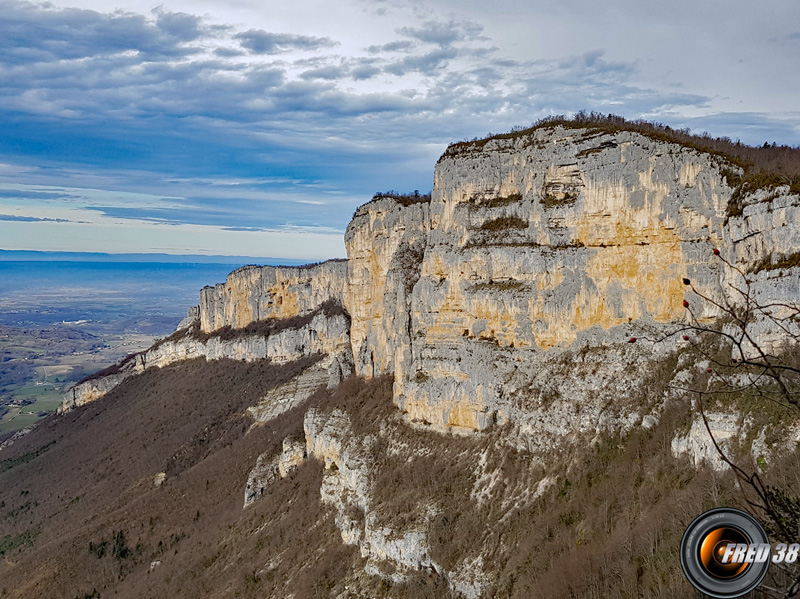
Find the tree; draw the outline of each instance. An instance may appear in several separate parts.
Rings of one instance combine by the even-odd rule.
[[[722,447],[714,435],[706,416],[706,406],[722,397],[735,397],[776,407],[775,413],[800,418],[800,358],[797,351],[800,344],[800,307],[796,303],[760,300],[754,285],[755,271],[773,267],[768,259],[753,271],[745,271],[723,257],[718,249],[712,251],[726,270],[729,280],[719,300],[698,289],[689,278],[682,281],[693,295],[682,301],[688,315],[687,322],[660,340],[680,336],[706,360],[705,386],[678,387],[693,395],[707,431],[721,459],[728,464],[739,482],[744,502],[752,513],[763,522],[773,540],[790,543],[800,541],[800,495],[788,484],[769,484],[765,482],[757,464],[749,466],[731,457],[730,452]],[[794,597],[800,593],[800,568],[794,564],[773,564],[783,569],[782,588],[763,587],[763,591],[775,597]],[[714,308],[719,317],[713,320],[698,316],[702,311],[695,308]]]

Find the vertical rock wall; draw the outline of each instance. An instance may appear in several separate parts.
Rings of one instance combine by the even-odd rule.
[[[520,421],[531,415],[519,407],[518,392],[543,372],[555,372],[554,362],[562,352],[581,347],[610,348],[608,358],[641,370],[639,355],[618,355],[616,348],[638,330],[684,320],[683,298],[688,298],[700,319],[716,319],[720,311],[690,294],[680,280],[688,276],[702,292],[717,300],[732,299],[732,273],[711,252],[715,248],[747,269],[770,252],[792,253],[798,250],[797,197],[778,194],[766,204],[758,197],[746,201],[743,216],[728,216],[727,205],[732,192],[720,170],[730,167],[717,158],[680,145],[660,142],[630,131],[607,134],[555,127],[521,137],[451,148],[438,162],[431,205],[411,209],[386,199],[360,207],[347,231],[349,294],[347,305],[353,319],[351,333],[357,373],[366,376],[395,371],[395,402],[411,419],[440,426],[481,429],[510,418]],[[591,429],[602,416],[600,382],[592,386],[552,391],[572,393],[584,412],[549,428]],[[797,275],[759,274],[756,292],[765,297],[789,298],[797,289]],[[425,249],[420,262],[414,266],[411,253],[401,262],[403,244]],[[634,384],[628,372],[607,371],[623,388]],[[562,416],[570,414],[571,406],[560,405]]]
[[[428,233],[429,219],[429,203],[421,202],[406,205],[392,198],[382,198],[371,201],[358,209],[347,229],[345,240],[348,256],[348,294],[345,306],[352,317],[351,332],[352,347],[357,373],[362,376],[371,377],[390,372],[401,372],[411,360],[410,317],[411,290],[419,278]]]
[[[712,322],[721,311],[691,294],[681,281],[687,276],[701,292],[720,302],[736,300],[741,275],[712,254],[715,247],[732,263],[753,273],[752,292],[761,301],[795,302],[800,293],[798,270],[769,267],[800,251],[800,199],[786,190],[759,191],[743,199],[740,211],[727,211],[732,191],[722,173],[732,167],[720,158],[631,132],[602,133],[557,127],[539,129],[527,136],[454,145],[438,160],[431,201],[381,196],[358,208],[345,233],[348,261],[331,261],[305,268],[245,267],[231,273],[225,283],[201,290],[199,316],[201,330],[207,333],[226,327],[241,328],[254,321],[308,315],[330,299],[343,305],[351,317],[349,341],[356,374],[367,377],[395,373],[394,400],[412,421],[477,430],[511,419],[531,438],[561,435],[564,430],[593,430],[610,417],[609,406],[620,389],[633,389],[651,361],[677,348],[662,346],[645,356],[640,349],[621,349],[631,334],[685,320],[684,298],[689,300],[698,319]],[[564,354],[593,350],[593,367],[578,384],[563,375]],[[561,399],[547,408],[556,420],[542,418],[542,408],[531,408],[530,397]],[[765,327],[757,332],[768,347],[776,349],[783,333]]]
[[[289,318],[310,313],[331,298],[343,306],[347,284],[347,263],[343,260],[331,260],[317,265],[306,267],[296,267],[248,266],[235,270],[228,275],[226,282],[201,289],[199,311],[201,330],[208,333],[226,326],[241,328],[254,321],[272,318]]]

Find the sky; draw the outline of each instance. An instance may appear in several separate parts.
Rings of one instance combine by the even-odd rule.
[[[588,110],[646,119],[760,145],[765,141],[800,146],[800,2],[777,0],[755,5],[749,1],[679,0],[657,3],[636,1],[440,0],[166,0],[162,1],[56,0],[46,3],[0,0],[0,250],[13,250],[275,257],[306,261],[345,256],[343,234],[355,208],[380,191],[430,191],[436,161],[449,143],[530,125],[542,116]]]

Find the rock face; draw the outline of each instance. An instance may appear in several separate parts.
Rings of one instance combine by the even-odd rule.
[[[128,377],[154,367],[163,367],[173,363],[201,357],[210,360],[225,358],[246,361],[253,361],[267,358],[279,364],[315,354],[329,354],[323,375],[326,382],[337,381],[350,374],[352,369],[350,356],[349,319],[345,314],[328,315],[323,311],[319,311],[302,326],[284,328],[268,334],[238,334],[230,338],[215,336],[196,338],[191,333],[175,340],[167,340],[141,353],[133,355],[120,364],[117,372],[78,384],[67,393],[60,409],[62,411],[88,403],[101,397]]]
[[[261,399],[257,405],[249,407],[247,411],[252,417],[255,422],[266,422],[295,407],[307,399],[320,388],[335,388],[343,378],[351,375],[353,370],[349,350],[349,348],[334,354],[329,354],[288,383],[271,390]]]
[[[662,143],[632,132],[606,134],[556,127],[515,139],[499,139],[449,150],[437,164],[425,249],[418,280],[411,291],[409,330],[411,348],[395,354],[395,403],[413,419],[438,425],[482,429],[506,418],[525,418],[525,410],[515,409],[514,397],[521,383],[553,368],[561,352],[583,346],[609,352],[599,364],[615,362],[621,345],[640,329],[684,320],[683,297],[692,302],[701,321],[720,316],[711,305],[697,301],[681,282],[687,276],[701,292],[715,299],[739,300],[728,285],[736,274],[713,255],[712,248],[747,269],[773,251],[786,255],[799,251],[798,229],[784,224],[797,221],[799,197],[777,194],[768,206],[758,197],[747,200],[743,215],[730,217],[725,211],[732,192],[720,171],[723,165],[708,155],[676,144]],[[775,275],[755,289],[762,299],[797,297],[797,271]],[[597,388],[586,386],[586,402],[573,401],[558,408],[578,405],[598,413],[603,404],[591,399]],[[359,355],[374,355],[373,363],[384,363],[381,343],[359,347]],[[567,430],[584,430],[583,417],[562,422]],[[357,372],[370,376],[370,366],[356,359]]]
[[[196,356],[287,359],[316,351],[336,355],[340,378],[353,366],[357,375],[365,377],[394,373],[394,402],[411,420],[442,428],[481,430],[510,420],[518,429],[521,444],[547,447],[543,440],[571,431],[592,432],[608,426],[633,426],[640,413],[614,398],[640,385],[641,374],[678,347],[673,343],[654,348],[626,347],[629,337],[686,319],[685,298],[700,321],[718,319],[720,311],[697,297],[681,282],[687,276],[700,292],[716,300],[737,301],[741,275],[711,252],[715,248],[734,266],[752,272],[752,293],[761,301],[795,302],[800,293],[798,268],[769,268],[800,251],[800,198],[784,188],[752,193],[732,212],[728,207],[732,192],[723,173],[736,169],[718,157],[632,132],[605,133],[553,126],[519,137],[453,145],[438,161],[431,201],[416,197],[379,197],[358,208],[346,232],[347,261],[331,261],[305,268],[245,267],[230,274],[225,283],[202,289],[197,315],[201,332],[213,335],[206,342],[164,344],[130,365],[134,370]],[[323,320],[291,333],[227,342],[216,334],[270,318],[307,317],[329,300],[343,304],[351,320]],[[115,380],[79,385],[70,401],[75,405],[104,394]],[[770,349],[787,336],[757,321],[752,332]],[[593,369],[578,381],[563,377],[564,364]]]
[[[429,226],[429,203],[423,202],[405,205],[392,198],[382,198],[360,206],[347,229],[345,240],[348,256],[348,292],[346,306],[352,318],[351,337],[353,354],[358,374],[367,377],[393,372],[402,372],[405,365],[411,362],[410,316],[411,292],[419,277]]]
[[[245,489],[244,502],[243,508],[246,508],[262,496],[269,486],[277,480],[291,475],[303,463],[307,456],[304,443],[293,438],[284,438],[282,445],[282,452],[277,455],[261,454],[257,459],[256,464],[249,474]]]
[[[385,577],[383,566],[389,564],[396,573],[388,577],[398,582],[405,580],[404,572],[431,569],[439,572],[443,571],[431,559],[425,531],[416,529],[400,531],[380,526],[377,516],[371,509],[371,493],[370,448],[375,442],[375,438],[354,436],[347,412],[336,409],[328,415],[312,408],[306,415],[304,422],[307,455],[323,461],[327,470],[321,488],[322,501],[336,508],[336,524],[340,531],[344,543],[358,546],[362,557],[367,558],[365,572]]]
[[[677,145],[659,144],[634,133],[595,135],[585,131],[554,128],[519,139],[490,141],[481,147],[448,152],[438,162],[431,209],[431,227],[420,278],[411,295],[413,361],[396,380],[395,401],[413,418],[439,425],[482,429],[490,425],[495,413],[502,419],[514,411],[506,382],[521,369],[532,375],[548,361],[548,354],[573,345],[604,346],[627,339],[635,322],[666,323],[684,317],[682,276],[718,286],[718,263],[710,251],[721,244],[724,213],[730,192],[712,160]]]
[[[176,332],[177,331],[188,328],[194,325],[199,322],[200,315],[199,306],[192,306],[187,310],[187,314],[181,321],[176,328]]]
[[[332,260],[317,265],[301,267],[246,266],[230,273],[225,282],[201,290],[200,295],[199,313],[201,330],[207,334],[225,326],[240,328],[251,322],[273,318],[288,318],[311,313],[327,300],[334,299],[340,304],[344,304],[347,282],[347,262],[339,260]]]

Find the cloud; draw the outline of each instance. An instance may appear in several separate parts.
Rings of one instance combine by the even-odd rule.
[[[4,214],[0,214],[0,221],[25,222],[58,222],[62,223],[71,222],[70,220],[57,218],[41,218],[35,217],[14,215]]]
[[[320,225],[313,213],[298,212],[296,202],[292,200],[276,197],[249,189],[240,193],[241,198],[235,195],[208,197],[169,198],[154,205],[140,206],[133,206],[127,201],[111,205],[87,205],[85,209],[101,214],[104,218],[128,221],[140,221],[163,225],[197,225],[219,227],[228,230],[253,230],[264,231],[281,229],[290,219],[296,226],[313,227]],[[327,211],[323,203],[312,201],[317,210]]]
[[[484,28],[479,24],[467,21],[457,21],[452,19],[446,22],[436,21],[427,21],[420,27],[402,27],[397,30],[400,34],[428,43],[433,43],[445,47],[457,42],[462,42],[488,39],[480,35]]]
[[[446,65],[450,59],[457,57],[459,53],[455,48],[442,48],[420,55],[415,55],[407,56],[400,60],[391,63],[384,67],[384,71],[399,76],[414,72],[419,72],[425,74],[430,74]]]
[[[415,48],[416,44],[408,40],[399,40],[380,45],[372,45],[367,48],[367,52],[374,54],[382,54],[388,52],[408,52]]]
[[[0,60],[7,65],[20,65],[57,60],[72,60],[102,55],[109,56],[133,51],[145,59],[185,56],[199,50],[184,44],[203,35],[200,19],[183,13],[157,12],[156,20],[149,20],[144,15],[124,12],[104,13],[73,8],[60,9],[48,4],[37,4],[12,0],[4,3],[0,16],[0,30],[3,34],[0,44]]]
[[[332,65],[328,65],[320,68],[312,69],[304,72],[299,76],[303,79],[314,79],[337,80],[344,78],[348,75],[348,70],[340,66]]]
[[[285,33],[272,33],[261,30],[252,29],[248,31],[236,34],[234,38],[240,41],[242,47],[255,54],[276,54],[291,50],[310,51],[334,46],[338,43],[327,37],[324,38]]]
[[[185,42],[195,40],[206,34],[201,24],[201,19],[197,16],[184,13],[178,13],[168,12],[159,7],[152,11],[157,15],[156,26],[161,30],[174,38]]]
[[[224,47],[219,47],[214,50],[214,54],[222,58],[230,58],[237,57],[245,55],[243,51],[236,49]]]
[[[381,68],[373,65],[366,65],[354,68],[351,72],[352,77],[357,81],[362,80],[367,80],[381,73]]]
[[[146,13],[90,11],[10,0],[0,0],[0,81],[1,162],[0,183],[10,186],[28,182],[27,194],[0,188],[0,197],[86,206],[93,218],[166,234],[183,227],[206,227],[251,235],[285,226],[345,228],[354,207],[381,189],[431,189],[435,161],[448,142],[529,124],[541,116],[584,109],[655,118],[678,126],[687,122],[683,115],[713,114],[714,89],[663,85],[660,71],[651,76],[634,51],[609,51],[614,29],[590,40],[556,35],[546,20],[516,30],[498,17],[477,23],[468,17],[472,4],[466,3],[454,13],[442,3],[385,3],[387,17],[377,17],[360,9],[346,28],[328,17],[340,8],[323,7],[318,20],[280,18],[282,33],[273,33],[267,19],[238,28],[223,23],[236,20],[224,11],[203,17],[163,7]],[[782,141],[778,120],[765,121],[765,114],[747,113],[741,123],[755,138]],[[711,129],[714,124],[730,135],[735,123],[698,117],[690,126]],[[797,114],[787,115],[782,125],[796,138]],[[119,191],[150,193],[146,201]],[[58,186],[77,197],[58,197]],[[35,213],[57,219],[66,213]]]
[[[48,200],[62,200],[76,198],[77,196],[61,192],[43,191],[20,189],[0,189],[0,198],[14,198],[25,199]]]

